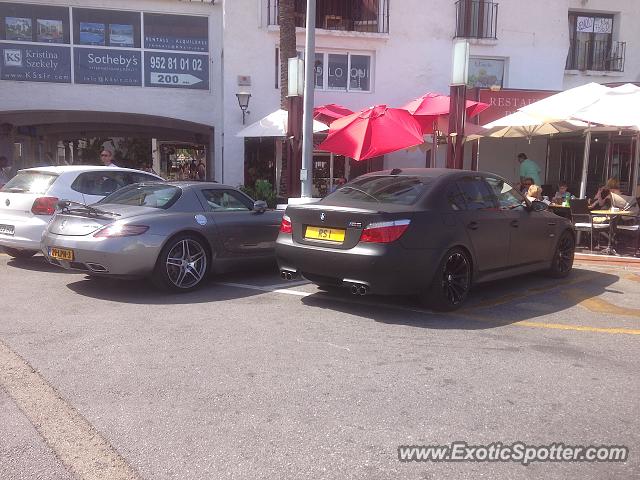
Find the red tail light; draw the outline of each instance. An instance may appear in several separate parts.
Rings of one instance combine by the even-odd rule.
[[[103,238],[111,238],[118,237],[135,236],[140,235],[146,232],[149,228],[148,226],[136,225],[129,225],[115,224],[103,228],[93,235],[94,237]]]
[[[363,231],[361,235],[360,241],[368,243],[390,243],[395,241],[402,236],[409,226],[411,220],[405,219],[407,220],[398,220],[386,222],[370,223]]]
[[[280,228],[280,232],[283,233],[288,234],[292,234],[292,225],[290,217],[286,215],[284,215],[281,222]]]
[[[34,202],[31,210],[33,214],[38,215],[53,215],[55,212],[55,207],[59,199],[55,197],[38,197]]]

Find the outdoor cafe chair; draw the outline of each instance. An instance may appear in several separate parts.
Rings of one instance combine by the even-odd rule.
[[[593,239],[594,231],[596,231],[599,239],[599,235],[609,229],[610,227],[609,223],[594,223],[594,218],[604,218],[602,217],[596,217],[592,218],[588,205],[588,199],[572,199],[570,203],[571,219],[577,232],[589,232],[590,236],[590,250],[593,251]]]
[[[616,230],[620,232],[627,232],[631,234],[635,239],[634,247],[634,251],[633,255],[637,256],[640,249],[640,216],[635,216],[637,217],[632,217],[634,222],[629,224],[623,223],[616,225]]]

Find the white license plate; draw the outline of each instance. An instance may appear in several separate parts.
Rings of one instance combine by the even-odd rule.
[[[13,236],[15,232],[15,227],[12,225],[6,225],[0,224],[0,234],[9,235]]]

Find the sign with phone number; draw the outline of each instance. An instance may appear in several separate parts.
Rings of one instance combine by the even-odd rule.
[[[209,59],[208,55],[151,52],[145,52],[145,86],[152,87],[179,88],[209,90]]]

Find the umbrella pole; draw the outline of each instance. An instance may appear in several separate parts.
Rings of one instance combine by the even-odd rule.
[[[638,132],[636,136],[635,156],[634,165],[635,163],[634,172],[634,179],[632,187],[632,197],[637,198],[640,194],[638,190],[638,184],[640,181],[640,132]]]
[[[585,142],[583,160],[581,181],[580,190],[580,198],[585,198],[586,196],[587,179],[588,171],[588,166],[590,154],[591,136],[591,127],[590,122],[585,134]]]
[[[329,189],[329,193],[333,190],[334,178],[334,154],[330,152],[330,170]]]

